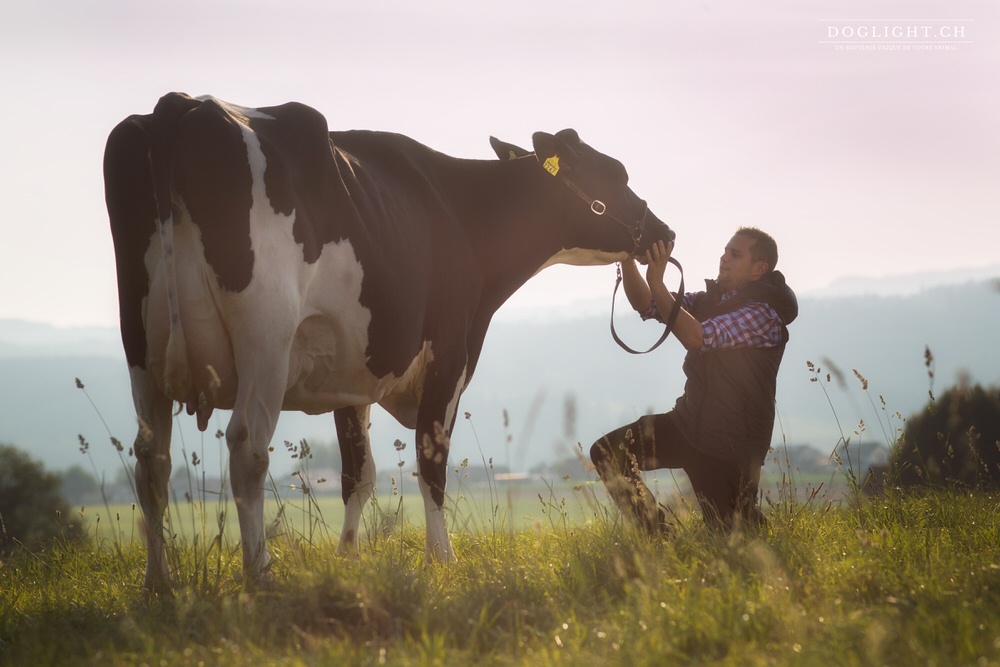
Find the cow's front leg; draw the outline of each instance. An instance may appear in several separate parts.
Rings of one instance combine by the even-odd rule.
[[[426,546],[428,558],[441,561],[452,561],[456,560],[447,529],[444,507],[447,467],[447,460],[450,443],[449,436],[439,422],[435,422],[434,428],[421,433],[418,428],[418,461],[419,485],[425,508]]]
[[[358,537],[360,522],[366,503],[374,493],[376,478],[376,467],[372,456],[368,426],[369,422],[370,406],[344,408],[335,410],[334,414],[342,460],[342,494],[345,507],[344,523],[338,546],[338,553],[343,554],[357,555],[359,546]]]
[[[428,558],[443,561],[455,561],[456,557],[448,534],[444,509],[447,466],[450,447],[450,434],[454,424],[459,399],[465,384],[465,369],[453,374],[441,373],[440,369],[431,374],[425,385],[423,400],[418,415],[416,439],[419,485],[425,508],[426,542]]]

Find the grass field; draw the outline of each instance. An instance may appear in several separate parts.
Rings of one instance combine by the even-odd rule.
[[[269,591],[245,592],[241,583],[239,549],[212,504],[173,505],[174,525],[189,513],[190,527],[178,532],[169,549],[177,593],[171,598],[145,599],[141,587],[144,554],[131,507],[101,509],[103,527],[93,520],[88,544],[9,554],[0,567],[0,663],[22,665],[321,665],[325,664],[454,665],[660,665],[664,664],[731,665],[1000,665],[1000,497],[947,490],[844,503],[778,501],[769,508],[770,527],[759,535],[719,535],[706,530],[696,514],[681,514],[678,533],[670,540],[649,540],[624,527],[590,489],[552,489],[540,498],[462,497],[452,505],[453,536],[460,561],[450,565],[425,563],[420,507],[398,497],[383,498],[365,519],[368,532],[359,560],[334,555],[340,519],[336,502],[287,504],[270,541],[277,584]]]
[[[550,506],[557,504],[565,522],[582,523],[593,514],[596,501],[590,488],[593,484],[576,485],[560,482],[547,484],[533,483],[508,485],[504,488],[457,488],[449,494],[448,507],[451,530],[467,532],[488,532],[494,529],[529,529],[548,516]],[[310,541],[321,539],[337,541],[344,517],[344,503],[339,495],[328,494],[312,496],[286,492],[281,498],[275,494],[264,502],[264,516],[271,535],[292,534]],[[181,541],[210,538],[220,534],[234,542],[239,539],[239,528],[235,508],[229,499],[218,500],[218,494],[207,494],[205,500],[174,500],[168,513],[169,530]],[[135,503],[80,508],[77,517],[97,543],[117,543],[127,545],[141,539],[141,512]],[[374,536],[397,524],[422,528],[424,521],[424,502],[414,486],[410,493],[377,495],[369,505],[362,528]],[[579,490],[583,486],[589,487],[587,494],[574,491],[574,485]]]

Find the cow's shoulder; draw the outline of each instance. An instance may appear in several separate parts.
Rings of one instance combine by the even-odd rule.
[[[253,123],[255,130],[267,132],[279,132],[293,140],[322,141],[326,140],[328,136],[328,125],[326,117],[320,112],[311,106],[295,101],[276,106],[262,107],[250,111],[257,112],[249,118],[252,122],[259,119],[262,123]]]
[[[353,161],[366,167],[392,171],[396,168],[417,169],[433,164],[435,160],[452,160],[448,156],[441,154],[415,139],[399,133],[369,130],[347,130],[330,132],[331,142],[336,149]]]

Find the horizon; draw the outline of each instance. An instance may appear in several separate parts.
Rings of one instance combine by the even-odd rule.
[[[1000,280],[1000,262],[985,265],[944,270],[875,276],[847,275],[835,279],[827,285],[803,292],[795,291],[798,299],[836,299],[856,297],[910,297],[925,291],[964,284],[996,281]],[[613,275],[603,294],[587,294],[577,298],[568,298],[554,304],[532,292],[522,295],[520,289],[498,310],[494,318],[494,322],[509,322],[528,317],[543,317],[551,320],[572,319],[580,314],[591,315],[598,310],[610,314],[610,302],[614,281]],[[0,322],[14,322],[32,325],[43,325],[56,330],[119,330],[117,316],[111,322],[87,324],[61,324],[39,319],[27,319],[20,317],[6,317],[0,314]],[[693,281],[688,277],[688,292],[703,289],[700,280]],[[596,267],[569,267],[578,270],[588,270]],[[624,309],[625,303],[621,302],[617,306]],[[537,274],[532,280],[538,280]]]
[[[875,425],[897,411],[910,417],[926,405],[929,390],[936,392],[964,382],[993,386],[1000,377],[1000,366],[990,333],[998,325],[1000,289],[995,279],[939,286],[929,295],[803,298],[779,377],[775,444],[809,444],[828,451],[860,417],[869,423],[866,443],[886,432]],[[490,330],[477,371],[460,404],[451,454],[455,461],[489,456],[519,472],[542,460],[555,461],[570,457],[577,442],[589,443],[607,429],[651,411],[666,410],[683,390],[682,347],[669,341],[653,355],[638,358],[615,347],[608,333],[608,305],[603,298],[594,310],[576,309],[565,319],[548,309],[541,316],[499,319]],[[131,444],[136,432],[128,372],[117,327],[59,329],[46,323],[0,320],[0,372],[13,380],[0,387],[0,439],[40,456],[48,467],[91,466],[78,452],[77,433],[87,437],[99,467],[113,476],[121,466],[106,436]],[[290,411],[282,416],[272,442],[278,449],[271,470],[283,475],[292,464],[280,443],[305,438],[314,444],[331,444],[336,438],[330,414],[311,417]],[[379,469],[392,469],[400,459],[412,466],[413,432],[397,424],[383,409],[372,410],[373,451]],[[174,454],[178,465],[183,452],[197,451],[210,467],[221,467],[226,448],[211,435],[226,428],[227,412],[217,411],[206,433],[197,432],[193,418],[176,416]],[[623,309],[616,319],[620,335],[632,345],[650,344],[660,332],[657,327],[628,316]],[[969,311],[982,313],[985,325],[965,331],[957,344],[953,322]],[[811,360],[837,380],[821,391],[806,368]],[[857,368],[871,383],[871,393],[865,398],[850,373]],[[928,347],[936,358],[929,377],[924,354]],[[398,438],[408,445],[401,454],[389,446]],[[572,427],[568,427],[569,401],[574,403]],[[881,417],[876,403],[868,404],[876,395],[882,402]],[[85,393],[73,383],[76,377],[85,384]]]

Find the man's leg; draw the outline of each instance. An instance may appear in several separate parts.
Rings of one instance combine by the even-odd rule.
[[[660,533],[666,525],[666,514],[658,505],[652,493],[642,480],[641,472],[661,468],[682,467],[682,460],[676,453],[686,447],[686,442],[673,424],[672,414],[647,415],[632,423],[610,432],[594,443],[590,451],[591,459],[609,494],[626,518],[635,521],[643,529],[652,534]]]
[[[738,509],[745,526],[755,529],[760,529],[767,526],[767,521],[758,504],[759,484],[762,463],[751,462],[749,469],[745,473],[745,482],[741,486],[742,491],[739,497]]]
[[[707,525],[729,531],[739,521],[745,526],[757,529],[767,524],[757,504],[760,464],[753,463],[748,467],[692,450],[688,461],[684,467],[703,512]]]

